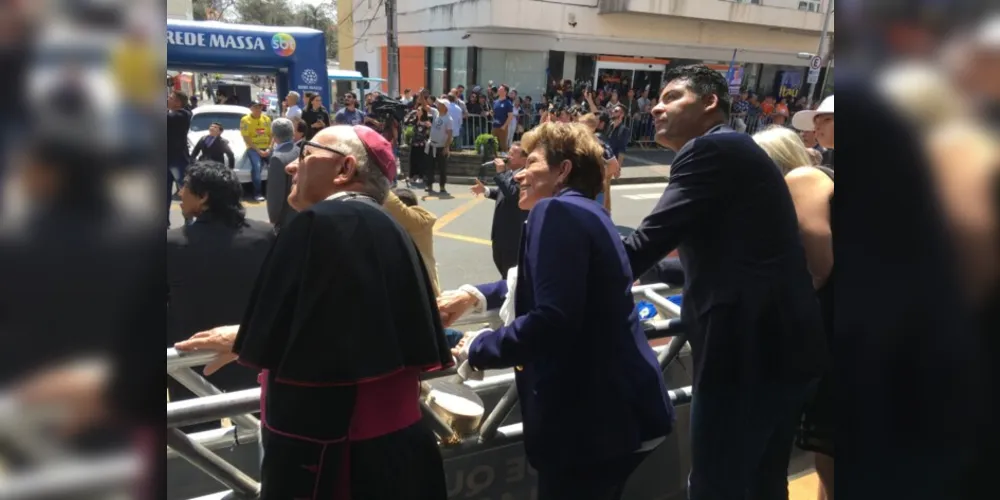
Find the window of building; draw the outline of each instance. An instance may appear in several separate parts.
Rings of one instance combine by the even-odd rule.
[[[505,83],[512,89],[516,89],[520,97],[531,96],[536,103],[545,91],[548,59],[548,51],[520,51],[514,50],[480,49],[480,54],[478,62],[478,84],[487,86],[491,80],[495,87]]]
[[[449,89],[462,85],[468,86],[468,48],[464,47],[460,48],[451,48],[451,70],[449,73]]]
[[[798,10],[802,10],[812,12],[820,12],[820,0],[800,0],[798,3]]]
[[[431,70],[430,79],[430,88],[432,96],[438,96],[445,92],[445,76],[447,71],[446,48],[442,47],[435,47],[431,49],[431,57],[430,66]]]

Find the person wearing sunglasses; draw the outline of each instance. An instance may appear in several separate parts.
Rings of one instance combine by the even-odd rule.
[[[262,500],[305,498],[395,500],[408,498],[447,499],[443,461],[434,435],[422,422],[418,399],[419,373],[451,367],[454,363],[438,311],[429,274],[411,238],[382,207],[397,169],[390,142],[367,126],[338,125],[320,130],[312,140],[304,142],[298,159],[285,168],[293,180],[288,202],[298,212],[278,234],[271,252],[263,264],[241,324],[215,328],[176,345],[179,350],[215,350],[221,356],[205,369],[214,369],[232,360],[261,370],[261,417],[264,454],[260,474]],[[389,470],[393,480],[384,480]]]

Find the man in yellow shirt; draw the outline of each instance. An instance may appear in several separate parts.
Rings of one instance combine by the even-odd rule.
[[[240,122],[241,134],[247,146],[246,154],[251,164],[251,180],[253,184],[255,201],[261,202],[265,200],[261,186],[261,168],[262,160],[268,158],[272,144],[271,127],[271,121],[270,117],[262,113],[262,107],[259,101],[250,104],[251,113],[243,117]]]

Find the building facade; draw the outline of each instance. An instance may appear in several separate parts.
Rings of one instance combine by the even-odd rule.
[[[739,69],[736,85],[766,95],[790,95],[806,91],[807,55],[817,52],[827,0],[397,0],[401,89],[427,87],[436,95],[458,84],[481,85],[507,83],[524,95],[539,97],[553,80],[602,81],[607,78],[628,79],[632,87],[658,89],[664,71],[671,66],[701,62],[726,72],[733,60]],[[350,2],[339,1],[340,13],[353,16],[353,42],[340,45],[357,64],[366,65],[370,76],[386,77],[385,14],[379,1]],[[835,27],[831,15],[829,32],[832,37]],[[799,88],[788,87],[798,81]]]

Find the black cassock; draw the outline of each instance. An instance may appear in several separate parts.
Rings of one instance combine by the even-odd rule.
[[[453,363],[427,273],[411,238],[373,199],[352,192],[320,203],[296,215],[282,230],[261,269],[235,345],[241,363],[261,369],[264,458],[261,473],[263,499],[445,500],[446,494],[442,461],[434,436],[420,423],[418,373],[443,368]]]

